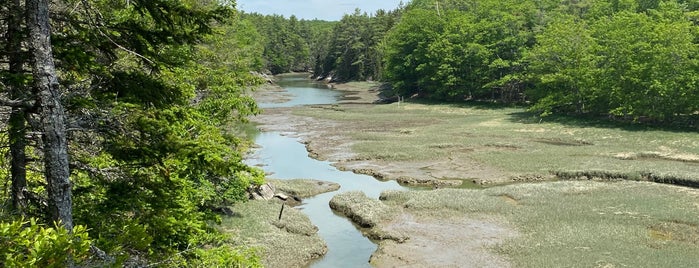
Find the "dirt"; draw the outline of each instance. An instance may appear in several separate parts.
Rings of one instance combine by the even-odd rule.
[[[384,230],[406,234],[408,239],[401,243],[390,240],[380,242],[378,250],[372,255],[370,263],[376,267],[512,267],[506,259],[491,252],[489,248],[509,238],[516,236],[515,232],[494,222],[474,219],[464,217],[449,219],[419,219],[409,214],[403,214],[397,219],[387,225]]]
[[[251,120],[259,124],[258,128],[264,131],[279,132],[285,135],[297,137],[305,144],[310,156],[317,159],[333,162],[340,169],[371,175],[380,180],[394,180],[415,181],[424,186],[431,179],[435,188],[443,184],[445,178],[480,178],[474,183],[491,182],[507,176],[502,172],[466,159],[459,159],[446,162],[436,161],[405,162],[387,161],[372,159],[361,159],[351,149],[353,142],[348,136],[353,127],[348,123],[294,115],[293,108],[276,108],[265,110],[263,114],[256,116]],[[490,252],[489,247],[516,234],[516,232],[493,222],[472,219],[465,217],[449,219],[419,219],[407,214],[403,214],[393,221],[379,227],[389,233],[403,233],[408,239],[401,244],[391,239],[379,242],[379,248],[370,260],[373,265],[379,267],[509,267],[507,260]],[[318,109],[342,109],[349,105],[370,106],[378,97],[378,92],[337,84],[333,88],[347,93],[345,99],[336,105],[317,106]],[[255,92],[267,99],[284,91],[271,87]]]

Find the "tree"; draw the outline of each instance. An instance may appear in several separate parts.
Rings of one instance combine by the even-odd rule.
[[[316,69],[322,70],[319,76],[324,77],[332,74],[334,80],[341,81],[376,79],[382,77],[382,50],[381,45],[387,32],[394,25],[398,12],[388,12],[381,10],[377,11],[375,15],[371,16],[356,9],[355,13],[346,15],[334,26],[329,43],[329,47],[322,61],[318,63]]]
[[[619,12],[610,18],[600,20],[595,26],[595,35],[600,45],[599,55],[605,58],[600,65],[605,74],[599,81],[609,97],[609,107],[605,112],[620,116],[629,116],[634,118],[647,117],[658,120],[667,120],[678,114],[691,114],[697,110],[696,100],[697,68],[697,50],[693,26],[685,17],[680,6],[672,3],[660,5],[660,9],[649,13],[635,13],[628,11]]]
[[[258,14],[245,14],[244,18],[250,20],[264,38],[264,48],[263,57],[266,62],[265,68],[274,74],[295,71],[309,71],[312,65],[310,56],[312,51],[309,46],[310,42],[306,35],[308,35],[307,21],[303,20],[300,21],[294,16],[287,19],[279,15],[271,15],[265,16]]]
[[[402,19],[389,32],[386,37],[384,51],[384,76],[387,81],[393,83],[396,93],[403,96],[409,96],[419,93],[429,93],[424,91],[425,84],[427,80],[432,74],[427,67],[429,63],[428,53],[429,49],[429,45],[439,38],[445,23],[445,21],[432,10],[415,9],[408,11],[402,15]]]
[[[453,100],[462,100],[482,91],[487,81],[487,65],[491,57],[491,53],[485,45],[479,43],[477,23],[472,15],[462,12],[446,12],[442,16],[446,17],[448,21],[444,31],[436,41],[429,46],[427,67],[434,71],[428,78],[431,82],[428,90],[433,93],[432,97],[436,99]]]
[[[532,80],[533,88],[527,92],[535,103],[530,109],[541,111],[545,115],[555,111],[570,112],[581,114],[595,109],[589,106],[597,102],[596,98],[599,94],[596,88],[596,80],[601,74],[596,68],[598,60],[596,56],[597,45],[591,34],[589,27],[585,22],[570,16],[565,16],[555,20],[549,24],[543,32],[536,36],[537,43],[527,54],[525,61],[529,62],[528,74]]]
[[[244,199],[247,187],[254,183],[261,183],[263,173],[242,163],[242,153],[247,147],[247,142],[233,135],[228,129],[258,110],[253,100],[244,94],[247,88],[262,82],[250,73],[250,68],[260,68],[260,42],[250,25],[238,20],[230,6],[214,1],[154,1],[136,0],[121,2],[94,0],[54,1],[51,7],[47,1],[30,1],[22,8],[30,19],[4,30],[13,38],[2,40],[3,58],[14,63],[32,62],[27,67],[33,74],[27,77],[21,67],[2,70],[3,94],[2,103],[24,113],[25,129],[18,123],[16,129],[43,133],[43,141],[34,141],[26,135],[16,134],[30,158],[43,160],[45,168],[36,168],[32,160],[16,165],[22,170],[30,170],[30,178],[42,176],[48,183],[37,183],[31,178],[22,192],[38,198],[29,202],[28,216],[40,218],[47,214],[70,231],[73,224],[87,224],[95,245],[116,256],[138,255],[151,260],[166,259],[191,246],[218,245],[221,241],[212,226],[218,219],[215,209]],[[183,258],[212,257],[217,254],[193,253]],[[18,5],[2,8],[4,15]],[[12,161],[25,159],[12,152]],[[31,48],[31,58],[24,53],[25,47]],[[49,210],[42,205],[42,199],[48,200]],[[215,252],[232,251],[216,247]]]
[[[8,96],[10,100],[18,100],[20,105],[13,105],[8,123],[8,134],[11,159],[10,167],[11,173],[11,190],[12,206],[14,211],[20,214],[24,214],[27,203],[25,195],[27,184],[27,174],[26,170],[27,158],[25,149],[26,145],[25,137],[27,132],[26,113],[27,105],[24,103],[30,100],[27,94],[26,82],[28,78],[25,72],[26,57],[22,45],[25,38],[22,28],[24,24],[23,15],[25,12],[20,0],[12,0],[8,1],[7,12],[7,26],[5,50],[7,54],[8,66],[7,72],[3,74],[3,81],[7,88]]]
[[[65,112],[61,100],[62,93],[59,87],[53,56],[51,41],[51,31],[49,19],[49,2],[45,0],[27,0],[27,24],[30,34],[30,45],[32,52],[32,71],[34,83],[33,93],[36,97],[38,113],[40,119],[39,128],[42,136],[44,161],[44,171],[47,183],[48,201],[48,207],[52,220],[58,222],[70,232],[73,228],[72,201],[72,190],[69,167]]]

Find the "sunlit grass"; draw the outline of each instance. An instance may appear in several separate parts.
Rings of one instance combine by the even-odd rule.
[[[371,227],[375,226],[395,213],[395,210],[393,210],[378,200],[368,198],[363,192],[353,191],[351,192],[345,192],[334,196],[331,200],[329,204],[332,209],[343,214],[362,227]]]
[[[317,227],[311,223],[308,217],[296,209],[287,206],[283,212],[282,219],[278,220],[281,203],[269,201],[251,201],[233,206],[234,215],[230,217],[224,217],[220,226],[222,231],[232,235],[232,242],[236,245],[242,245],[258,249],[265,267],[299,267],[304,265],[309,261],[324,255],[327,249],[325,243],[317,233]]]
[[[383,202],[392,207],[399,207],[412,214],[435,217],[449,217],[455,215],[503,219],[521,234],[517,237],[497,246],[493,250],[508,257],[515,263],[514,267],[693,267],[699,260],[699,191],[693,189],[642,182],[585,182],[554,182],[519,184],[489,188],[484,190],[468,190],[446,189],[431,191],[387,192],[382,195]]]
[[[398,103],[389,105],[346,105],[334,110],[307,107],[298,109],[295,114],[345,122],[346,129],[337,130],[351,140],[358,159],[380,160],[394,162],[411,162],[422,161],[479,163],[511,176],[526,174],[543,177],[557,174],[566,179],[611,179],[611,182],[587,181],[567,181],[511,184],[478,190],[466,189],[442,189],[431,191],[385,192],[381,198],[390,209],[374,204],[352,212],[368,218],[386,211],[399,210],[421,217],[436,218],[452,218],[459,216],[494,219],[513,227],[520,235],[493,248],[513,261],[515,267],[694,267],[699,260],[699,190],[644,182],[614,180],[618,179],[639,180],[652,176],[699,181],[699,133],[566,118],[539,118],[526,113],[525,109],[442,104]],[[346,203],[365,203],[364,197],[347,198]]]
[[[341,186],[337,183],[308,179],[279,180],[275,179],[267,179],[267,182],[271,183],[275,186],[277,190],[297,197],[304,198],[311,197],[322,193],[334,191],[338,190]]]
[[[343,105],[343,109],[333,110],[306,107],[298,110],[297,114],[346,122],[349,128],[342,131],[355,141],[353,148],[360,158],[393,161],[438,161],[450,159],[466,159],[488,165],[508,174],[549,174],[553,172],[586,170],[605,171],[612,173],[639,174],[643,173],[664,174],[670,173],[699,181],[699,134],[695,132],[672,131],[624,125],[600,124],[593,122],[556,120],[549,118],[540,119],[529,115],[521,108],[492,108],[476,106],[472,107],[443,104],[396,103],[391,105],[361,106]]]

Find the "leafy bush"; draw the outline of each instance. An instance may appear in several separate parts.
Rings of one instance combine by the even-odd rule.
[[[188,267],[234,267],[259,268],[263,267],[260,258],[253,249],[247,249],[235,248],[225,245],[220,247],[216,247],[211,249],[199,249],[194,252],[195,258],[186,265]]]
[[[65,229],[57,226],[53,227],[47,227],[41,224],[37,224],[35,218],[28,221],[21,220],[0,223],[0,266],[5,267],[64,267],[67,262],[79,263],[87,259],[89,252],[91,241],[88,236],[87,229],[81,225],[75,226],[71,234]]]

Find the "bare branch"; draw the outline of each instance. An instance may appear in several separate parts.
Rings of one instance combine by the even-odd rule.
[[[33,100],[13,100],[1,97],[0,98],[0,106],[6,106],[18,108],[22,108],[29,109],[35,106],[35,101]]]

